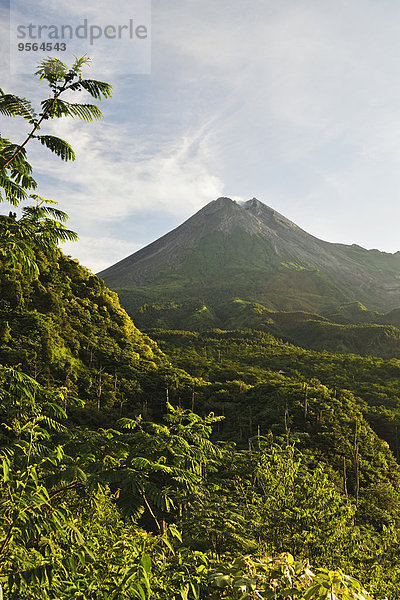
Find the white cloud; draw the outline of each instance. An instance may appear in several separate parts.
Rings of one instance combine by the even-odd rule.
[[[223,185],[207,168],[207,146],[204,140],[200,141],[198,132],[191,132],[172,142],[165,142],[149,157],[144,157],[146,139],[142,137],[139,149],[131,141],[135,131],[122,131],[121,126],[102,123],[86,126],[78,122],[63,121],[55,123],[52,128],[59,136],[71,141],[77,156],[76,162],[66,165],[55,159],[50,161],[48,156],[38,152],[34,161],[43,178],[58,178],[48,186],[59,198],[63,197],[71,216],[82,209],[92,221],[106,221],[134,215],[145,208],[180,215],[184,205],[186,212],[197,208],[222,191]],[[150,139],[147,144],[154,145]]]
[[[90,265],[90,269],[95,273],[100,271],[121,259],[121,256],[125,256],[134,252],[139,249],[140,244],[135,244],[119,240],[114,237],[88,236],[80,236],[79,244],[71,242],[64,244],[62,247],[65,254],[78,258],[83,265]]]
[[[157,152],[151,139],[147,141],[149,157],[146,157],[146,140],[142,136],[140,149],[131,146],[132,130],[122,132],[120,126],[102,122],[90,125],[62,120],[51,125],[50,129],[59,136],[70,141],[77,155],[76,163],[62,164],[55,156],[52,160],[42,148],[36,148],[33,153],[33,160],[41,179],[40,191],[44,196],[59,201],[61,206],[71,217],[70,226],[80,233],[80,242],[69,246],[69,251],[94,270],[98,271],[138,249],[143,243],[137,243],[136,231],[116,232],[113,237],[106,233],[122,220],[134,222],[141,213],[148,213],[150,224],[153,215],[173,215],[175,219],[182,220],[212,199],[222,194],[224,184],[206,167],[210,158],[205,140],[198,132],[190,132],[173,142],[159,142]],[[152,241],[152,231],[150,226],[142,239],[147,243]],[[150,146],[155,150],[149,153]],[[121,240],[121,235],[128,236]],[[96,243],[98,237],[102,242]]]

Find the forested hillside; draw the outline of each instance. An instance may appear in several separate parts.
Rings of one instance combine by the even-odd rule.
[[[394,310],[386,314],[369,311],[358,302],[341,305],[334,310],[322,315],[301,311],[290,312],[270,310],[260,303],[245,301],[238,298],[215,306],[201,302],[193,303],[161,302],[143,305],[133,311],[138,327],[144,330],[158,328],[171,330],[176,329],[192,331],[205,331],[218,328],[226,330],[239,329],[254,329],[269,333],[286,341],[306,348],[318,350],[328,350],[332,352],[381,356],[387,358],[400,357],[400,335],[398,311]],[[129,296],[121,289],[119,296],[122,303],[129,309]]]
[[[149,402],[155,409],[152,393],[154,387],[163,387],[162,381],[166,380],[171,369],[169,363],[152,340],[138,331],[119,304],[117,296],[106,288],[104,283],[77,262],[60,254],[56,260],[49,260],[44,257],[40,260],[40,276],[35,279],[22,276],[20,269],[11,267],[3,261],[0,272],[0,359],[4,365],[18,365],[26,373],[48,388],[54,386],[63,387],[66,404],[77,405],[83,400],[88,408],[119,409],[125,404],[130,410],[141,409]]]
[[[264,433],[271,428],[271,416],[266,419],[267,412],[272,416],[275,429],[286,432],[284,414],[287,409],[290,422],[297,413],[296,428],[303,429],[315,408],[311,400],[317,393],[322,399],[327,398],[336,406],[333,415],[343,410],[342,405],[358,407],[375,432],[389,444],[397,459],[399,458],[400,390],[400,361],[396,359],[387,360],[377,357],[363,357],[352,354],[340,354],[312,351],[280,341],[272,336],[255,330],[239,331],[227,331],[215,330],[203,333],[176,331],[152,330],[151,336],[171,359],[174,364],[184,369],[194,377],[202,378],[211,383],[196,395],[196,405],[211,410],[207,397],[211,396],[215,405],[216,399],[220,397],[219,410],[224,414],[231,410],[231,420],[235,420],[245,440],[259,430]],[[315,432],[315,422],[310,431]]]

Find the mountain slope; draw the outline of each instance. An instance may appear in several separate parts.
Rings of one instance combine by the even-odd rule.
[[[12,268],[6,262],[0,262],[0,364],[17,367],[33,377],[48,389],[63,387],[66,404],[74,406],[79,398],[89,408],[141,410],[159,410],[165,394],[164,379],[169,377],[172,371],[170,363],[152,340],[137,329],[120,305],[116,294],[107,289],[103,282],[76,261],[60,254],[56,260],[39,257],[40,275],[36,280],[23,275],[19,269]]]
[[[303,310],[313,312],[331,311],[345,302],[360,301],[370,310],[388,311],[400,306],[400,253],[392,254],[322,241],[309,234],[275,211],[254,198],[240,205],[228,198],[219,198],[206,206],[180,226],[134,254],[98,274],[109,287],[118,291],[122,303],[131,315],[143,304],[173,301],[203,301],[213,307],[217,304],[238,297],[248,301],[260,302],[269,309],[282,310]]]

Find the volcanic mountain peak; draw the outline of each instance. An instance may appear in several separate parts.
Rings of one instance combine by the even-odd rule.
[[[197,228],[200,224],[202,219],[207,220],[201,224],[206,226],[207,230],[221,231],[226,234],[230,234],[236,228],[243,229],[249,233],[253,234],[263,234],[275,238],[278,232],[282,236],[282,229],[295,230],[305,235],[309,235],[292,222],[276,211],[255,198],[242,202],[238,202],[227,197],[221,197],[209,203],[184,223],[183,227],[187,224],[194,224]]]
[[[263,228],[263,223],[259,218],[258,211],[247,206],[247,202],[242,205],[229,198],[221,197],[207,205],[195,215],[191,218],[196,222],[197,217],[203,214],[207,219],[207,229],[221,231],[225,234],[229,234],[237,228],[243,229],[252,234],[260,234]],[[259,202],[268,211],[272,211],[268,207]]]
[[[242,208],[232,199],[225,197],[220,197],[206,205],[179,227],[193,226],[214,230],[215,229],[229,233],[238,221],[243,221],[244,214]]]
[[[276,211],[255,198],[241,203],[226,197],[221,197],[206,205],[181,225],[142,249],[99,274],[111,288],[129,290],[132,297],[148,298],[156,302],[160,299],[171,301],[187,298],[197,299],[211,297],[227,298],[238,297],[255,301],[261,300],[278,309],[302,309],[315,311],[325,306],[331,307],[347,301],[361,301],[371,310],[387,310],[400,305],[400,254],[391,255],[358,247],[326,242],[316,238]]]
[[[160,270],[171,270],[178,267],[184,263],[188,255],[206,236],[215,232],[220,232],[226,237],[236,230],[241,230],[253,235],[272,234],[255,212],[261,213],[259,207],[263,207],[269,213],[279,215],[254,198],[242,206],[235,201],[227,197],[220,197],[206,205],[181,225],[142,249],[98,274],[107,281],[110,286],[119,285],[121,279],[131,284],[141,285],[153,280]]]
[[[310,240],[316,240],[276,211],[255,198],[240,203],[228,197],[220,197],[206,205],[181,225],[137,252],[131,255],[107,269],[98,274],[112,286],[123,275],[127,282],[141,284],[152,280],[159,270],[176,268],[183,263],[188,255],[206,236],[215,232],[219,232],[226,236],[230,236],[236,231],[240,230],[252,236],[259,236],[269,240],[275,254],[287,258],[292,258],[291,248],[294,244],[298,246],[307,246]]]
[[[272,213],[276,212],[275,211],[257,199],[257,198],[253,197],[253,198],[243,203],[243,207],[247,210],[252,210],[250,211],[255,212],[266,209]]]
[[[228,197],[220,197],[215,200],[208,203],[204,208],[213,206],[216,207],[223,207],[223,206],[227,207],[231,207],[237,205],[236,201]]]
[[[271,230],[275,230],[279,229],[281,232],[283,228],[290,230],[295,230],[304,235],[311,236],[291,221],[275,210],[260,201],[256,198],[253,198],[242,204],[243,209],[247,211],[262,222],[264,226],[266,226]]]

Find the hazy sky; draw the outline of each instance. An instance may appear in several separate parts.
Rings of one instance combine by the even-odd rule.
[[[328,241],[354,243],[391,252],[400,250],[400,2],[394,0],[152,0],[150,74],[134,74],[147,66],[135,66],[134,58],[118,40],[89,45],[84,49],[93,59],[89,77],[106,79],[115,86],[113,99],[102,102],[104,121],[90,124],[62,119],[49,125],[49,131],[67,139],[77,152],[77,161],[66,165],[40,146],[29,151],[40,185],[39,194],[56,200],[71,217],[71,226],[80,234],[80,241],[66,249],[94,271],[107,267],[175,227],[208,202],[222,195],[245,200],[255,196],[313,234]],[[37,19],[55,11],[69,22],[104,22],[105,14],[112,24],[135,10],[135,0],[110,2],[68,0],[44,1],[22,3]],[[40,86],[27,73],[10,73],[6,56],[9,26],[7,2],[0,0],[2,23],[1,30],[0,88],[38,99]],[[24,123],[0,118],[0,132],[21,141]],[[69,63],[73,60],[74,45],[56,55]],[[20,9],[17,2],[11,4],[16,15]],[[145,10],[146,0],[141,0],[140,10]]]

